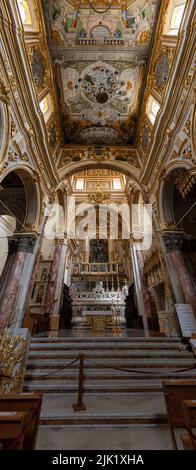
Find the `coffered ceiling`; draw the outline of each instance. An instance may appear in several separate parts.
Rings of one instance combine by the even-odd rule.
[[[126,2],[119,0],[84,0],[80,2],[60,0],[42,0],[48,39],[48,43],[54,68],[54,76],[64,140],[64,144],[105,145],[121,145],[134,144],[134,142],[146,72],[146,68],[150,47],[150,41],[154,25],[158,0],[135,0]]]

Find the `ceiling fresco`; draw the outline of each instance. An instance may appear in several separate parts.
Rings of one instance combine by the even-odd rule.
[[[158,0],[137,0],[128,2],[117,0],[112,1],[97,0],[93,2],[86,0],[79,2],[60,0],[42,0],[44,11],[49,46],[55,74],[55,80],[65,144],[100,145],[98,144],[119,145],[134,144],[145,75],[145,69],[149,53],[150,40],[154,24]]]

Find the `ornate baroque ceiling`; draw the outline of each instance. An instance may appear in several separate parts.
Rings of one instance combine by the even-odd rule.
[[[115,0],[109,4],[106,0],[89,1],[85,0],[79,2],[60,0],[42,0],[44,12],[50,52],[54,66],[56,87],[65,144],[103,145],[125,145],[134,143],[142,93],[145,76],[145,67],[148,59],[151,35],[153,29],[158,0],[131,0],[127,3],[123,0]]]

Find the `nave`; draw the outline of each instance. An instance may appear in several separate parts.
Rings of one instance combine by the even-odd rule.
[[[195,70],[196,18],[195,0],[1,0],[0,5],[0,462],[3,450],[17,450],[138,449],[165,450],[174,449],[195,450],[196,400],[196,144]]]

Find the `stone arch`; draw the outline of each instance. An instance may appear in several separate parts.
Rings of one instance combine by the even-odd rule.
[[[195,196],[196,189],[195,184],[192,189],[192,193],[185,197],[181,191],[181,184],[186,176],[188,171],[193,167],[189,162],[177,162],[172,161],[168,166],[165,171],[164,178],[160,181],[159,196],[159,212],[161,224],[161,228],[176,228],[176,230],[184,230],[189,235],[191,231],[191,227],[188,227],[187,220],[181,223],[180,221],[191,208],[193,204]],[[196,215],[196,211],[192,213],[194,218]]]
[[[3,161],[4,158],[6,154],[9,143],[9,138],[10,120],[10,116],[9,114],[7,105],[0,101],[0,162]]]
[[[19,165],[14,165],[1,175],[0,180],[1,189],[0,194],[0,215],[8,215],[16,218],[16,231],[20,232],[25,230],[25,228],[29,231],[34,231],[38,229],[40,218],[41,202],[39,182],[32,170],[28,167],[23,167]],[[14,186],[16,184],[16,190],[15,192]]]
[[[74,162],[68,165],[63,167],[59,172],[59,176],[61,180],[68,177],[72,176],[72,175],[85,170],[96,169],[108,169],[116,171],[121,173],[128,177],[135,182],[139,183],[140,170],[129,163],[120,161],[116,161],[112,160],[110,161],[106,161],[103,163],[98,162],[94,162],[91,160],[87,161]]]

